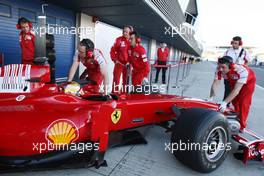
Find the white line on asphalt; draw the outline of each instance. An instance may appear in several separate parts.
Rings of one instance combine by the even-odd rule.
[[[256,88],[257,87],[261,89],[264,90],[264,87],[260,86],[256,84]]]

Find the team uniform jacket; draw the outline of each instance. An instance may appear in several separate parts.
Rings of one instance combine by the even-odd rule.
[[[94,88],[94,92],[99,92],[100,85],[102,84],[103,78],[101,71],[102,67],[104,67],[107,63],[101,51],[97,49],[95,49],[94,52],[94,59],[89,59],[83,58],[82,60],[79,56],[78,58],[78,50],[75,57],[76,59],[77,57],[77,61],[82,63],[86,68],[84,72],[82,73],[81,77],[83,78],[87,78],[87,79],[92,82],[90,84],[94,85],[93,90]]]
[[[216,73],[215,79],[220,80],[223,78],[227,80],[228,80],[229,84],[230,84],[231,90],[233,90],[237,82],[243,84],[243,86],[238,95],[232,100],[232,104],[234,105],[235,111],[239,113],[238,117],[240,118],[241,129],[244,129],[246,126],[246,122],[250,108],[255,87],[256,83],[256,77],[254,72],[248,67],[244,65],[242,65],[234,64],[230,70],[228,74],[222,74],[222,73],[219,69]]]
[[[25,64],[33,64],[35,49],[35,34],[31,31],[27,33],[21,31],[19,35],[19,39],[22,53],[22,63]]]
[[[224,56],[229,56],[233,58],[233,63],[238,64],[246,64],[251,61],[250,55],[249,54],[247,50],[243,49],[243,51],[241,57],[239,57],[240,53],[242,49],[241,46],[239,49],[235,49],[231,48],[227,50],[224,54]]]
[[[116,39],[115,43],[112,47],[110,53],[111,58],[114,63],[116,63],[116,61],[120,62],[120,63],[125,65],[128,61],[128,49],[130,48],[130,44],[127,38],[126,38],[122,36]]]
[[[169,50],[167,47],[163,49],[162,48],[158,48],[157,54],[158,60],[159,61],[166,62],[168,58],[169,54]]]
[[[144,78],[148,76],[150,69],[150,67],[147,58],[146,52],[143,46],[139,45],[138,44],[135,48],[131,48],[129,51],[129,61],[133,68],[132,73],[132,83],[134,86],[141,85]]]

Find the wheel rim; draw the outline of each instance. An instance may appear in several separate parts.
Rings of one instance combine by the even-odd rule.
[[[208,150],[205,150],[205,154],[207,159],[211,162],[215,162],[217,161],[224,155],[227,141],[227,135],[226,130],[222,127],[217,127],[212,130],[211,131],[208,136],[206,140],[206,143],[208,147]]]

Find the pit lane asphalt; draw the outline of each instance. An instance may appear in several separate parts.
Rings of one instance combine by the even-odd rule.
[[[262,86],[260,87],[264,88],[264,67],[251,67],[254,71],[256,75],[257,79],[257,85]]]

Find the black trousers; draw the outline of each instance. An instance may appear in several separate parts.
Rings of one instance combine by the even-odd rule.
[[[158,81],[160,70],[162,70],[162,84],[166,84],[166,72],[167,68],[166,67],[162,67],[161,69],[161,67],[157,67],[156,74],[155,83],[159,82]],[[157,65],[165,65],[168,63],[165,61],[157,61]]]
[[[224,79],[224,82],[225,88],[223,101],[231,92],[231,90],[228,80]],[[227,104],[230,105],[230,103]]]

